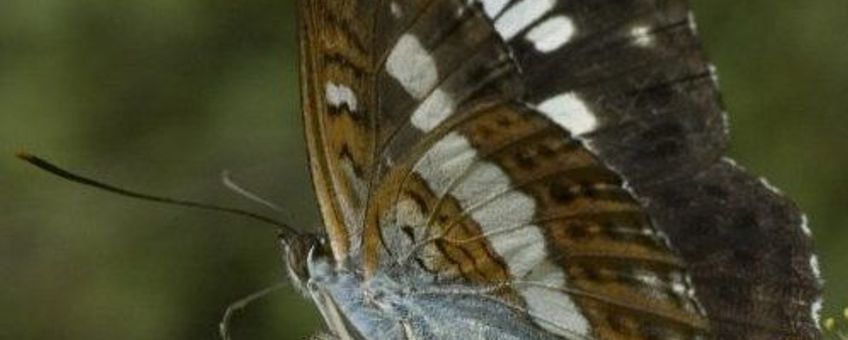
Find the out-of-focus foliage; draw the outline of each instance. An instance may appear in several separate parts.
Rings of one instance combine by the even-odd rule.
[[[237,218],[133,201],[72,185],[36,171],[10,157],[22,147],[101,179],[165,195],[209,201],[273,214],[302,229],[320,227],[307,172],[298,107],[293,0],[126,0],[122,1],[4,0],[0,2],[0,156],[0,189],[0,339],[212,339],[221,315],[229,302],[284,279],[273,228]],[[706,47],[719,69],[733,130],[732,156],[791,195],[809,213],[830,287],[826,312],[834,316],[848,299],[848,173],[848,46],[845,39],[848,17],[842,0],[815,0],[798,2],[697,0],[695,6]],[[300,339],[317,329],[317,312],[293,291],[279,292],[251,306],[234,324],[235,339]],[[219,173],[228,168],[241,184],[288,208],[289,214],[275,214],[230,192],[220,185]]]
[[[822,324],[824,331],[825,335],[830,337],[830,338],[842,340],[848,340],[848,307],[842,310],[842,315],[836,317],[829,315],[825,315],[823,319]]]

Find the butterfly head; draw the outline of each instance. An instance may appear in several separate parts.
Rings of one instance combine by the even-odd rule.
[[[298,288],[303,289],[311,276],[309,268],[309,263],[319,259],[328,261],[332,261],[331,253],[325,236],[318,234],[303,234],[293,235],[285,233],[281,233],[279,240],[290,278]]]

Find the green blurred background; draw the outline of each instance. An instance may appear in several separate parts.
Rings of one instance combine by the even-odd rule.
[[[319,220],[308,178],[299,116],[292,1],[272,0],[1,0],[0,5],[0,156],[0,198],[0,339],[214,339],[223,310],[233,301],[284,278],[273,229],[243,219],[129,200],[74,185],[36,171],[10,156],[22,147],[100,179],[169,196],[192,198],[261,211],[265,209],[234,195],[220,184],[219,173],[228,168],[239,182],[286,207],[291,213],[277,216],[301,228],[319,228]],[[724,96],[731,113],[734,158],[788,192],[809,213],[829,287],[826,314],[833,314],[848,301],[848,157],[848,11],[843,0],[772,1],[698,0],[694,5],[706,47],[719,68]],[[292,290],[271,295],[247,309],[234,323],[235,339],[302,339],[318,328],[317,312]]]

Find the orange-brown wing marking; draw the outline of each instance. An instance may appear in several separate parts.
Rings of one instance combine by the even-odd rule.
[[[531,317],[544,327],[546,322],[559,325],[570,324],[580,330],[581,319],[588,325],[586,334],[603,338],[697,337],[707,335],[709,327],[691,293],[684,266],[628,191],[619,176],[603,164],[578,140],[534,110],[515,104],[496,105],[486,102],[466,108],[467,112],[447,121],[411,151],[385,188],[380,188],[381,196],[395,194],[394,206],[404,206],[405,192],[427,193],[425,208],[408,209],[382,220],[383,240],[389,252],[397,252],[423,240],[431,240],[432,246],[420,248],[414,256],[436,264],[439,257],[462,261],[462,255],[449,249],[473,245],[490,256],[482,259],[501,264],[516,295],[521,297]],[[474,282],[494,285],[503,282],[503,276],[480,276]],[[561,310],[540,308],[541,303],[563,300]],[[413,241],[400,241],[395,228],[405,228]],[[486,273],[500,267],[483,264],[473,268]],[[466,276],[473,275],[461,265],[459,272]]]
[[[533,197],[537,203],[537,223],[544,227],[550,251],[570,279],[571,286],[580,292],[575,298],[593,324],[598,338],[651,338],[658,334],[688,338],[705,334],[707,322],[698,309],[685,278],[685,267],[624,186],[619,176],[602,164],[584,147],[561,131],[528,140],[490,156],[490,160],[501,166],[514,182],[515,187]],[[466,134],[475,146],[480,149],[498,139],[500,134],[489,134],[472,125]],[[523,115],[531,120],[547,120],[535,112],[526,109]],[[481,122],[480,126],[492,126]]]
[[[362,1],[300,1],[300,51],[304,120],[312,174],[324,221],[336,259],[341,263],[358,247],[371,178],[376,128],[373,82],[371,26],[375,16],[373,7]]]
[[[480,227],[471,219],[455,221],[455,217],[462,215],[462,209],[454,199],[440,200],[421,177],[413,174],[409,179],[398,197],[394,207],[384,209],[384,218],[382,225],[383,240],[391,240],[396,243],[380,250],[395,252],[383,258],[401,261],[413,261],[426,271],[432,273],[435,281],[475,283],[479,284],[502,283],[508,279],[508,273],[498,257],[493,254],[484,239],[477,237],[481,235]],[[427,240],[428,235],[422,233],[420,227],[440,203],[439,215],[433,218],[432,226],[445,237],[439,239]],[[465,242],[450,242],[451,239],[469,240]]]

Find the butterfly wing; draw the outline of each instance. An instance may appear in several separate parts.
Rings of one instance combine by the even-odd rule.
[[[726,136],[720,100],[691,26],[688,9],[684,1],[608,1],[500,0],[340,1],[301,1],[301,55],[305,119],[312,171],[326,226],[338,263],[350,263],[367,275],[410,261],[435,283],[457,283],[503,287],[492,294],[553,334],[565,336],[697,336],[708,332],[687,278],[685,266],[703,267],[715,260],[718,267],[695,274],[695,287],[719,335],[744,334],[766,336],[770,334],[813,335],[816,331],[808,312],[800,317],[795,311],[808,308],[818,288],[808,267],[782,267],[779,253],[757,263],[774,269],[743,276],[741,265],[728,257],[744,249],[741,241],[724,250],[725,241],[761,234],[765,230],[793,230],[797,212],[765,193],[735,187],[749,178],[735,169],[719,169]],[[732,218],[705,219],[738,202],[740,216],[761,216],[770,207],[784,214],[765,225],[754,219],[745,237],[730,227],[742,224]],[[775,272],[794,278],[787,286],[795,295],[764,294],[749,296],[726,289],[735,282],[753,290],[770,287],[766,277]],[[809,242],[789,235],[780,244],[793,261],[810,256]],[[742,313],[764,310],[767,301],[789,302],[785,296],[792,296],[792,308],[782,315],[767,314],[755,320]],[[701,195],[705,188],[719,188],[726,195],[707,202]],[[701,210],[680,211],[684,206],[675,197],[689,197]],[[760,206],[751,206],[751,198],[768,199]],[[688,238],[694,227],[701,245]],[[764,251],[769,242],[759,242],[755,251]],[[699,187],[680,187],[695,181]]]
[[[445,91],[452,91],[451,105],[461,101],[460,95],[471,98],[490,86],[521,88],[517,82],[510,84],[505,78],[514,76],[514,72],[506,70],[513,66],[486,18],[462,1],[423,0],[393,1],[301,1],[299,5],[301,66],[304,119],[312,173],[324,221],[336,256],[340,263],[350,260],[359,261],[366,216],[374,185],[382,182],[394,158],[406,152],[414,142],[426,134],[415,127],[424,124],[435,124],[435,115],[454,110],[446,106]]]
[[[482,1],[523,71],[528,102],[538,104],[549,115],[575,116],[564,107],[553,105],[563,93],[579,97],[592,114],[591,128],[572,119],[582,138],[602,160],[623,175],[691,269],[695,289],[712,320],[717,338],[790,338],[813,339],[821,336],[816,319],[821,287],[811,239],[802,214],[788,199],[724,157],[728,138],[727,127],[713,72],[700,47],[694,19],[685,1],[632,0],[628,1],[556,1],[551,10],[524,21],[514,20],[529,8],[553,1],[507,1]],[[559,18],[569,19],[571,41],[562,45],[550,44],[550,35],[533,36],[534,31],[543,31]]]
[[[817,259],[812,252],[812,243],[805,219],[792,202],[763,181],[751,175],[731,161],[724,158],[689,179],[641,191],[642,197],[652,200],[649,210],[659,225],[664,226],[673,243],[688,262],[699,297],[710,314],[718,334],[726,338],[763,339],[821,339],[817,319],[821,301]]]
[[[408,159],[401,159],[393,169],[377,200],[388,204],[379,224],[381,234],[374,246],[390,261],[399,259],[416,265],[431,277],[434,283],[459,282],[474,286],[505,284],[510,289],[497,292],[500,298],[513,303],[531,320],[552,334],[569,338],[613,338],[628,337],[695,338],[708,335],[708,324],[697,304],[686,276],[686,266],[670,248],[666,240],[626,188],[620,176],[606,166],[566,130],[534,109],[519,102],[501,102],[485,97],[461,107],[414,148]]]
[[[299,29],[302,100],[306,138],[311,172],[326,230],[338,264],[346,262],[355,251],[362,229],[364,212],[371,185],[373,159],[378,124],[375,89],[372,85],[374,77],[372,66],[374,55],[373,40],[375,9],[364,1],[299,1]]]

